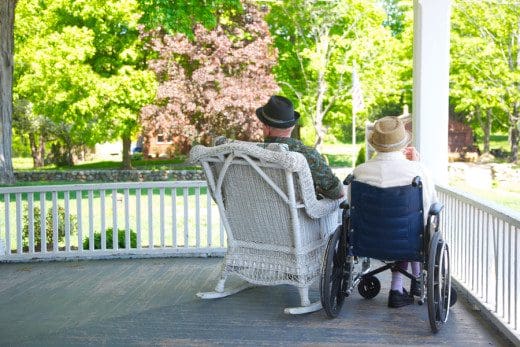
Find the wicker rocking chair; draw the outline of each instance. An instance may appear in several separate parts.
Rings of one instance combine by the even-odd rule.
[[[196,146],[191,150],[190,160],[201,164],[206,175],[209,191],[218,206],[227,235],[228,249],[223,262],[220,278],[213,292],[197,293],[200,298],[209,299],[225,297],[255,285],[271,285],[288,284],[296,286],[299,290],[301,301],[301,307],[286,308],[284,312],[290,314],[298,314],[316,311],[322,308],[320,301],[311,303],[309,299],[309,287],[320,275],[325,247],[329,237],[340,223],[339,205],[342,200],[316,199],[312,178],[305,158],[299,153],[287,151],[287,145],[275,144],[264,144],[234,141],[212,147]],[[232,289],[225,288],[226,277],[233,273],[247,282],[243,285]]]

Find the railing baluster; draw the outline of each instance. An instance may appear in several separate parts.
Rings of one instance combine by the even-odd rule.
[[[100,193],[101,224],[101,250],[104,251],[106,250],[106,192],[103,188]]]
[[[154,248],[153,227],[153,198],[152,193],[153,193],[152,189],[149,188],[147,192],[148,200],[147,198],[148,206],[148,246],[151,250],[152,249]]]
[[[52,232],[53,238],[53,252],[58,252],[59,232],[59,225],[58,221],[59,223],[58,217],[59,219],[57,196],[57,192],[53,190],[52,195],[52,219],[53,223],[52,224],[53,228]]]
[[[489,247],[491,246],[490,241],[490,234],[492,233],[490,216],[487,212],[486,214],[487,230],[486,235],[486,239],[485,256],[487,267],[485,284],[485,303],[491,304],[490,303],[489,285],[490,273],[490,266],[493,264],[490,262],[489,255]]]
[[[501,281],[502,289],[502,293],[501,297],[502,303],[502,317],[506,318],[507,312],[507,306],[508,298],[506,294],[506,272],[508,272],[508,258],[505,253],[507,248],[506,245],[506,240],[507,234],[505,229],[505,224],[502,220],[500,223],[502,227],[500,229],[502,236],[502,245],[501,249],[502,257],[502,277]]]
[[[520,319],[520,310],[518,306],[520,306],[520,302],[518,299],[520,296],[520,287],[517,282],[520,280],[520,275],[518,274],[520,271],[520,264],[519,260],[520,256],[519,252],[520,244],[520,228],[515,227],[515,246],[514,251],[515,249],[514,262],[514,271],[515,277],[513,283],[515,284],[515,288],[513,292],[514,303],[515,309],[515,320],[514,329],[518,332],[520,329],[519,323]]]
[[[478,265],[477,254],[477,240],[476,223],[475,219],[476,215],[476,210],[474,206],[469,205],[470,212],[469,216],[470,224],[470,231],[469,229],[471,244],[471,256],[472,260],[471,265],[471,283],[472,291],[475,292],[478,288],[476,277],[476,269]]]
[[[212,199],[209,191],[209,187],[206,188],[207,206],[207,247],[211,247],[212,245]]]
[[[71,251],[70,242],[71,221],[70,208],[70,192],[65,190],[64,195],[64,207],[65,229],[65,249],[66,253]]]
[[[495,305],[494,310],[498,315],[498,309],[499,307],[498,302],[500,281],[500,255],[498,251],[498,246],[500,242],[500,234],[498,231],[498,219],[495,217],[493,217],[493,253],[495,257]]]
[[[511,249],[513,242],[512,243],[513,227],[509,223],[508,244],[507,251],[508,253],[506,258],[508,262],[507,281],[508,282],[507,287],[508,288],[507,293],[508,308],[507,311],[507,321],[510,325],[512,322],[512,303],[514,299],[510,297],[513,292],[512,284],[511,279],[513,277],[512,268],[513,270],[512,263],[513,265],[512,253],[512,249]]]
[[[32,193],[28,193],[28,223],[29,245],[29,253],[32,254],[35,252],[34,235],[34,193],[30,192]]]
[[[82,192],[83,191],[80,190],[76,191],[76,207],[77,211],[78,229],[78,250],[79,252],[83,252],[83,228],[82,207]]]
[[[458,271],[457,271],[462,280],[464,280],[464,275],[463,273],[465,257],[464,256],[464,234],[462,228],[462,224],[463,218],[458,218],[457,228],[457,232],[459,236],[459,242]],[[456,216],[462,216],[462,203],[459,201],[456,202],[457,207],[457,211]]]
[[[124,204],[125,226],[125,249],[129,250],[131,247],[130,224],[130,209],[129,194],[129,190],[127,187],[124,191]]]
[[[17,193],[15,197],[16,201],[16,219],[17,241],[17,254],[21,254],[22,252],[22,205],[21,193]]]
[[[484,212],[479,209],[478,212],[479,228],[478,237],[480,246],[479,250],[479,265],[477,270],[479,277],[479,289],[478,293],[482,299],[484,296],[484,268],[486,265],[484,258],[484,247],[486,247],[484,241]]]
[[[43,253],[47,253],[47,240],[46,219],[46,194],[47,193],[44,192],[40,193],[40,243],[41,247],[40,251]]]
[[[467,204],[461,204],[462,218],[461,230],[463,237],[463,243],[462,241],[463,249],[463,264],[462,268],[463,274],[462,278],[465,283],[468,284],[468,270],[469,252],[467,226],[468,228],[467,221]]]
[[[196,186],[195,191],[195,211],[196,215],[195,219],[196,235],[196,247],[199,248],[200,246],[200,188]]]
[[[6,254],[9,255],[11,254],[11,246],[10,225],[10,195],[11,194],[8,193],[4,194],[5,214],[5,232]]]
[[[178,247],[177,236],[177,211],[176,207],[177,203],[177,188],[173,187],[172,190],[171,194],[172,206],[172,245],[174,248]]]
[[[165,209],[164,192],[164,188],[160,188],[160,244],[161,248],[165,249]]]
[[[92,251],[95,249],[94,230],[94,211],[93,196],[93,192],[92,190],[88,190],[88,207],[89,213],[88,211],[89,217],[89,250]]]
[[[136,192],[136,223],[137,243],[137,250],[141,250],[142,246],[141,229],[141,189],[137,187]]]
[[[112,232],[112,247],[114,251],[118,249],[118,217],[117,212],[118,214],[117,201],[117,189],[113,189],[112,192],[112,223],[113,227]]]
[[[189,206],[188,205],[188,188],[184,188],[183,190],[184,214],[184,246],[186,249],[189,245],[189,239],[188,210]]]

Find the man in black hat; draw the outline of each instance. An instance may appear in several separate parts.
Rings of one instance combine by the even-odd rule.
[[[298,152],[304,155],[309,165],[317,195],[332,199],[337,199],[343,197],[343,186],[341,182],[333,173],[321,155],[314,149],[306,146],[298,140],[290,137],[293,129],[299,118],[300,114],[294,110],[292,102],[288,99],[282,96],[270,96],[269,101],[263,106],[256,110],[256,115],[263,124],[264,141],[267,143],[283,143],[288,145],[290,151]]]

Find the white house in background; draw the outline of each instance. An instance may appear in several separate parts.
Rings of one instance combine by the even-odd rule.
[[[123,147],[121,140],[116,142],[110,142],[112,143],[107,142],[95,145],[94,152],[94,156],[99,159],[108,160],[121,160]]]

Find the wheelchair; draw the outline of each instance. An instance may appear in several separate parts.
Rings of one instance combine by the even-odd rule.
[[[434,333],[438,332],[447,321],[450,308],[456,301],[456,294],[451,285],[449,248],[439,229],[439,219],[443,204],[433,203],[429,211],[426,226],[424,226],[422,191],[422,182],[417,175],[409,185],[387,188],[378,188],[355,180],[350,174],[343,183],[351,186],[351,202],[342,204],[342,223],[331,236],[328,242],[324,258],[320,283],[320,295],[322,305],[329,319],[337,317],[343,305],[345,298],[351,294],[356,286],[360,295],[366,299],[372,299],[380,293],[381,283],[375,275],[389,269],[400,272],[413,281],[420,291],[419,304],[427,303],[430,327]],[[421,265],[421,275],[416,278],[398,265],[398,261],[419,261]],[[385,264],[373,271],[370,266],[370,259],[381,260]]]

